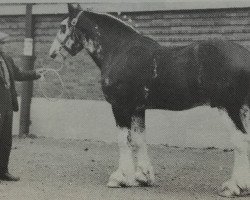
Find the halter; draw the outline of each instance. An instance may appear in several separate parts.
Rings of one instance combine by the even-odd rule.
[[[71,26],[69,28],[69,32],[66,36],[64,40],[61,40],[58,35],[58,33],[56,37],[57,40],[66,51],[70,53],[69,54],[73,56],[76,55],[77,52],[73,51],[73,50],[68,48],[66,45],[67,42],[70,37],[75,36],[75,38],[79,40],[80,41],[81,41],[77,33],[75,32],[80,32],[80,30],[76,28],[76,23],[77,25],[78,20],[81,15],[83,11],[80,11],[74,19],[72,19],[71,24]],[[83,48],[83,44],[81,43],[77,45],[76,44],[76,49],[81,50]]]

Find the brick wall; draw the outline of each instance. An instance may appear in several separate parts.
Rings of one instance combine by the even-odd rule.
[[[239,9],[202,10],[178,11],[143,12],[122,13],[128,17],[123,20],[131,19],[134,26],[145,35],[153,38],[164,45],[170,46],[185,45],[195,41],[211,38],[222,38],[234,41],[243,45],[250,50],[250,8]],[[98,69],[86,53],[83,53],[67,61],[67,66],[60,72],[65,85],[65,93],[64,98],[79,99],[103,99],[100,83],[100,73]],[[47,66],[47,67],[55,65],[54,61],[48,57],[48,53],[51,43],[64,16],[60,15],[35,15],[35,51],[36,57],[35,67]],[[6,51],[13,56],[17,64],[21,64],[20,59],[22,54],[25,29],[24,17],[20,16],[1,16],[0,21],[1,31],[8,33],[12,37],[6,46]],[[36,81],[34,89],[34,96],[42,96],[39,92],[37,83]]]

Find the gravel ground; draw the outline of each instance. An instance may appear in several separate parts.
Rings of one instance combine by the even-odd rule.
[[[109,144],[104,142],[85,140],[55,139],[51,138],[19,139],[14,137],[13,147],[10,164],[10,172],[21,177],[21,181],[17,182],[6,182],[2,181],[0,184],[0,200],[72,200],[95,200],[99,199],[106,200],[140,199],[147,200],[173,199],[188,200],[201,199],[205,200],[216,199],[226,199],[217,195],[217,189],[229,176],[232,169],[233,159],[233,152],[230,150],[224,150],[212,148],[202,149],[170,147],[162,145],[149,145],[149,151],[156,174],[156,185],[152,187],[122,188],[115,189],[106,187],[109,176],[117,167],[118,155],[118,148],[116,143]],[[249,199],[241,197],[237,199]]]

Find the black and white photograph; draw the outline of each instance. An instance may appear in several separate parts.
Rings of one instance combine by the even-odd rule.
[[[59,0],[55,1],[43,0],[0,0],[0,200],[196,200],[250,199],[250,49],[250,0],[245,0],[110,0]]]

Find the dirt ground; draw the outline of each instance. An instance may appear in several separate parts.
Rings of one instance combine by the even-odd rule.
[[[115,189],[106,187],[109,176],[117,167],[118,153],[118,148],[116,143],[108,144],[104,142],[85,140],[55,139],[51,138],[19,139],[14,137],[13,147],[10,164],[10,172],[21,177],[21,181],[17,182],[6,182],[2,181],[0,184],[0,200],[60,200],[95,200],[99,199],[106,200],[128,200],[133,199],[153,200],[168,199],[190,200],[199,199],[205,200],[216,199],[225,199],[217,195],[217,189],[229,176],[232,169],[233,157],[233,152],[229,150],[224,150],[211,148],[205,149],[198,149],[169,147],[162,145],[149,145],[149,151],[156,174],[156,185],[152,187],[122,188]],[[248,198],[237,198],[239,199],[249,199]]]

